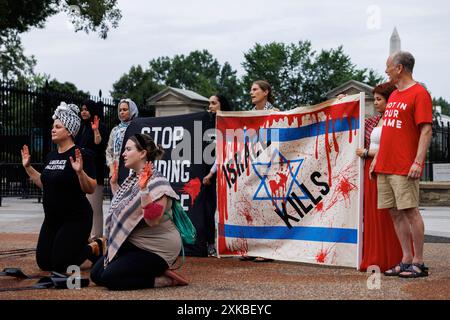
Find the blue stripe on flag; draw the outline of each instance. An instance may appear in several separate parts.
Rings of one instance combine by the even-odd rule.
[[[334,228],[314,227],[307,227],[299,226],[290,228],[279,226],[238,226],[225,224],[223,230],[224,234],[221,236],[238,238],[261,239],[281,239],[298,240],[322,242],[344,243],[357,244],[357,229]]]
[[[315,123],[309,125],[293,128],[261,128],[259,131],[258,136],[260,140],[265,141],[268,134],[270,138],[271,136],[271,141],[275,142],[276,141],[280,142],[291,141],[310,137],[314,137],[325,134],[326,130],[326,121]],[[334,128],[334,133],[349,131],[350,127],[349,122],[347,117],[333,120],[328,120],[328,133],[332,133]],[[351,130],[359,129],[359,119],[351,118]],[[226,136],[226,140],[234,139],[234,136]],[[334,121],[334,127],[332,122]]]

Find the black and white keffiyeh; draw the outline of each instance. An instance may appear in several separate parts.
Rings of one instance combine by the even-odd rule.
[[[271,103],[267,101],[265,105],[263,110],[272,110],[274,108],[272,104]],[[255,105],[252,110],[253,111],[257,110]]]
[[[76,136],[80,128],[81,120],[79,116],[78,117],[79,111],[79,107],[74,104],[66,104],[65,102],[61,102],[59,106],[56,109],[52,117],[54,120],[59,119],[63,123],[64,127],[68,130],[70,134],[74,137]]]

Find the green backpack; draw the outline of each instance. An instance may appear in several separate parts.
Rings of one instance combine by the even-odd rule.
[[[172,209],[173,221],[175,225],[180,233],[183,243],[192,245],[195,244],[196,238],[196,230],[189,217],[181,205],[180,201],[173,199]]]

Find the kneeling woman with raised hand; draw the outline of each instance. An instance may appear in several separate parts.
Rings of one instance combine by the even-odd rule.
[[[53,271],[66,272],[68,267],[72,265],[81,265],[87,258],[94,262],[102,253],[102,244],[94,242],[88,245],[88,240],[92,224],[92,209],[86,197],[86,193],[92,194],[96,188],[95,169],[92,164],[92,156],[86,151],[78,148],[74,143],[74,139],[80,127],[79,108],[75,105],[62,102],[53,115],[54,122],[51,134],[53,143],[57,144],[57,150],[49,153],[46,158],[42,174],[35,170],[30,164],[31,156],[27,145],[23,146],[22,152],[22,162],[27,173],[35,184],[43,190],[43,205],[45,216],[40,232],[36,252],[37,265],[44,271]]]
[[[178,285],[188,285],[187,281],[169,268],[176,260],[181,250],[182,239],[172,219],[172,199],[179,199],[167,180],[162,174],[154,169],[152,162],[162,156],[163,152],[161,148],[155,144],[150,136],[143,134],[136,134],[126,141],[125,150],[122,155],[124,159],[124,165],[129,169],[133,169],[133,173],[119,186],[115,186],[112,190],[117,190],[114,195],[106,222],[106,235],[108,239],[108,247],[105,257],[99,260],[91,271],[91,279],[98,285],[117,290],[126,290]],[[117,171],[112,175],[117,176]]]

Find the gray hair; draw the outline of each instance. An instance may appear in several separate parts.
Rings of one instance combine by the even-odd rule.
[[[415,59],[413,55],[409,52],[404,51],[400,51],[393,54],[392,59],[394,65],[398,65],[401,64],[404,68],[407,71],[411,73],[413,72],[414,65],[415,63]]]

